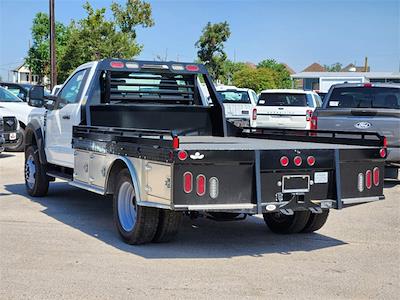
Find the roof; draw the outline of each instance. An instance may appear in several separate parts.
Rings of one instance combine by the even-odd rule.
[[[296,73],[294,70],[285,63],[281,63],[289,73],[291,75]]]
[[[260,92],[261,93],[285,93],[302,94],[306,94],[315,93],[312,91],[307,91],[299,89],[268,89]]]
[[[317,63],[314,63],[305,68],[302,72],[323,72],[327,70],[321,65]]]
[[[310,78],[333,77],[337,77],[341,78],[346,77],[364,77],[370,79],[400,79],[400,72],[301,72],[296,74],[294,74],[290,76],[294,79]]]
[[[355,72],[365,72],[365,66],[357,66],[351,63],[349,64],[340,70],[342,72],[349,72],[351,71],[352,73],[351,69],[355,69]],[[367,72],[370,72],[370,68],[368,65],[367,70]]]
[[[365,87],[363,86],[367,85],[369,86],[366,88],[373,87],[377,87],[396,88],[400,88],[400,84],[398,83],[371,83],[373,84],[367,83],[342,83],[340,84],[335,84],[334,86],[335,88],[340,87]]]

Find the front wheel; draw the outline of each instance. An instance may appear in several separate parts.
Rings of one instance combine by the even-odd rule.
[[[46,174],[45,168],[40,162],[39,157],[38,150],[36,146],[29,146],[25,153],[25,173],[24,171],[25,179],[25,184],[27,191],[30,196],[37,197],[44,196],[47,194],[49,186],[49,180]]]
[[[119,233],[123,240],[129,244],[144,244],[152,241],[156,233],[158,224],[159,212],[157,208],[146,207],[138,205],[137,204],[136,192],[129,172],[127,169],[123,169],[117,176],[118,180],[113,198],[113,206],[114,222]]]
[[[264,213],[263,216],[265,222],[272,232],[281,234],[285,234],[298,233],[302,231],[306,225],[309,219],[310,213],[309,211],[297,211],[290,215],[286,215],[279,212],[273,213]]]

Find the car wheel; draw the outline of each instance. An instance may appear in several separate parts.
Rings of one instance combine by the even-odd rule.
[[[166,242],[170,241],[175,238],[178,233],[181,224],[182,218],[182,213],[165,209],[160,209],[158,227],[155,235],[152,242]]]
[[[25,166],[24,170],[25,180],[25,184],[28,194],[34,197],[46,196],[49,186],[49,180],[46,174],[45,168],[40,162],[39,157],[38,150],[36,146],[29,146],[25,153]]]
[[[329,214],[329,209],[325,209],[319,214],[311,213],[309,217],[308,221],[304,228],[302,230],[303,233],[308,233],[316,231],[322,228],[326,222]]]
[[[146,207],[137,205],[136,198],[136,192],[129,172],[127,169],[123,169],[117,176],[118,180],[113,197],[113,212],[115,225],[122,239],[129,244],[144,244],[152,241],[156,233],[158,224],[159,214],[159,210],[156,208]]]
[[[309,219],[310,213],[309,211],[297,211],[290,215],[286,215],[279,212],[269,213],[264,213],[263,216],[264,220],[267,225],[274,233],[285,234],[297,233],[301,232],[306,225]]]

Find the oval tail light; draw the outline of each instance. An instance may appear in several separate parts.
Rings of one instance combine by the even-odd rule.
[[[198,175],[196,179],[196,191],[198,196],[204,196],[206,191],[206,179],[204,175]]]
[[[373,170],[373,182],[375,186],[378,186],[380,182],[380,171],[378,167],[375,167]]]
[[[359,192],[363,192],[364,190],[364,177],[363,173],[359,173],[358,176],[357,181],[357,185]]]
[[[191,193],[193,189],[193,176],[191,172],[185,172],[183,176],[183,188],[185,193]]]
[[[367,170],[365,176],[365,184],[367,189],[371,189],[372,185],[372,174],[371,170]]]
[[[209,181],[209,194],[212,199],[216,199],[218,197],[219,193],[219,181],[217,177],[211,177]]]

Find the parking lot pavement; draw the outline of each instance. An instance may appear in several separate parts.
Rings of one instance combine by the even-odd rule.
[[[271,234],[260,217],[252,217],[240,222],[215,222],[207,219],[185,220],[177,240],[166,244],[152,244],[141,246],[128,246],[121,241],[113,227],[111,202],[103,197],[71,187],[63,182],[52,183],[48,197],[42,198],[29,198],[25,192],[23,180],[23,154],[2,153],[0,159],[0,299],[34,298],[39,299],[88,299],[145,298],[219,298],[223,299],[250,298],[354,298],[358,299],[373,298],[396,299],[400,293],[400,197],[400,185],[386,184],[385,201],[360,206],[332,212],[327,225],[315,234],[284,236]]]

